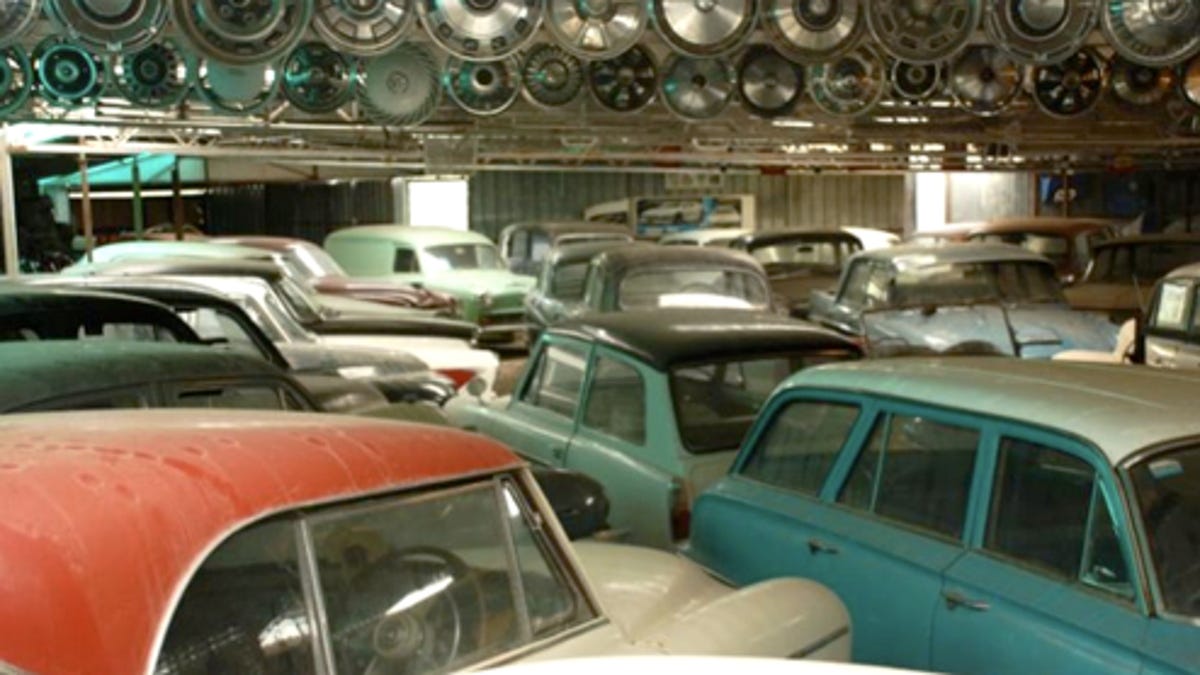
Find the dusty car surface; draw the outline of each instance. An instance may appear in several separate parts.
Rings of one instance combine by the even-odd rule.
[[[729,244],[730,248],[747,252],[761,264],[768,275],[772,291],[783,299],[792,315],[802,317],[807,316],[812,291],[836,286],[842,270],[850,257],[863,249],[860,239],[852,235],[838,230],[810,230],[790,229],[761,231],[736,238]]]
[[[1114,236],[1119,225],[1118,221],[1101,218],[1042,217],[1002,218],[983,222],[971,227],[968,236],[971,241],[1017,245],[1030,251],[1044,256],[1054,263],[1058,277],[1068,284],[1082,278],[1092,260],[1092,251],[1096,245]]]
[[[1117,327],[1099,317],[1071,310],[1064,298],[1052,264],[1045,258],[1018,247],[1000,244],[965,243],[936,246],[904,246],[863,252],[850,259],[835,292],[814,291],[809,319],[864,341],[874,353],[911,350],[939,353],[950,351],[986,351],[1029,358],[1049,358],[1066,349],[1110,351],[1115,347]]]
[[[596,314],[551,327],[534,349],[512,397],[490,398],[460,395],[445,405],[452,423],[494,437],[536,463],[579,470],[601,482],[611,502],[610,524],[631,542],[666,548],[687,537],[691,498],[725,472],[760,405],[779,382],[798,369],[859,356],[857,347],[829,331],[776,315],[738,310],[704,310],[675,308]]]
[[[1111,365],[1036,363],[1007,358],[868,360],[808,370],[785,382],[765,407],[728,476],[696,501],[689,555],[716,573],[737,583],[753,583],[780,575],[799,575],[830,585],[848,605],[855,631],[854,661],[963,673],[1192,673],[1200,659],[1200,586],[1195,543],[1200,533],[1200,420],[1195,411],[1196,375]]]
[[[786,578],[735,592],[683,559],[654,551],[588,541],[570,547],[529,473],[513,454],[488,439],[444,428],[295,413],[190,410],[18,415],[0,419],[0,490],[5,496],[5,525],[1,528],[0,649],[6,665],[31,672],[104,674],[214,672],[433,673],[534,658],[637,653],[744,653],[838,659],[849,652],[849,628],[843,606],[828,590],[808,581]]]
[[[525,297],[525,317],[529,339],[531,346],[546,327],[562,320],[573,313],[577,313],[583,301],[586,277],[591,259],[600,253],[623,246],[629,242],[608,240],[595,242],[578,243],[552,249],[544,258],[535,285]]]
[[[496,245],[481,234],[443,228],[394,225],[371,225],[345,228],[331,233],[324,242],[324,249],[354,278],[404,282],[451,294],[457,299],[462,317],[481,326],[486,336],[500,340],[522,331],[523,297],[535,281],[532,276],[514,274],[506,269]]]
[[[1156,282],[1172,270],[1193,262],[1200,262],[1200,234],[1148,234],[1114,239],[1097,244],[1094,250],[1094,259],[1082,281],[1065,291],[1067,299],[1074,308],[1106,315],[1115,323],[1137,316],[1146,308],[1148,297]]]
[[[244,246],[269,252],[285,273],[321,294],[347,297],[396,307],[429,310],[440,316],[457,316],[457,303],[453,296],[408,284],[363,281],[350,278],[327,252],[315,243],[296,238],[268,236],[225,236],[211,239],[212,243]]]
[[[499,247],[509,269],[516,274],[536,275],[542,267],[543,261],[552,248],[603,241],[618,242],[632,242],[635,237],[628,226],[586,221],[551,221],[512,224],[502,230],[498,239]]]
[[[659,307],[680,307],[766,309],[772,306],[768,280],[761,266],[747,254],[720,248],[668,247],[651,244],[634,244],[601,253],[592,258],[587,271],[583,300],[578,312],[608,312]]]
[[[741,228],[713,227],[709,228],[702,228],[667,234],[658,239],[657,244],[668,246],[692,246],[724,248],[739,237],[752,233],[753,230]]]
[[[0,341],[0,413],[88,409],[175,407],[247,408],[270,410],[318,410],[317,405],[300,384],[275,367],[257,358],[196,345],[103,339]]]

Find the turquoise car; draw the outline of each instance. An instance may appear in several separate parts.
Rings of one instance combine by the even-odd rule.
[[[1124,366],[1035,362],[995,357],[863,361],[807,370],[786,381],[764,407],[729,475],[696,500],[689,555],[718,575],[741,585],[779,576],[805,576],[829,586],[843,599],[852,616],[855,661],[958,673],[1195,673],[1200,665],[1200,417],[1194,412],[1200,377]]]
[[[456,296],[463,318],[481,325],[481,339],[511,337],[524,331],[524,296],[535,283],[534,277],[509,273],[494,242],[481,234],[445,228],[396,225],[371,225],[345,228],[332,233],[324,240],[324,248],[351,277],[407,283]]]
[[[610,525],[630,542],[668,549],[687,536],[692,497],[726,473],[758,409],[778,383],[795,371],[816,364],[858,357],[858,348],[830,331],[775,315],[744,310],[675,308],[598,314],[550,327],[534,347],[512,396],[489,399],[460,395],[445,404],[451,423],[498,439],[535,463],[569,468],[588,474],[602,484],[611,502]]]

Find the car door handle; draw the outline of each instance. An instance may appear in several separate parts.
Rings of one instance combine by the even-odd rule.
[[[951,610],[960,607],[974,611],[980,612],[989,610],[990,606],[987,602],[976,600],[972,600],[961,593],[956,591],[943,591],[942,594],[947,606]]]
[[[840,551],[835,547],[823,542],[815,538],[810,538],[807,543],[810,553],[814,555],[822,553],[833,555],[838,553]]]

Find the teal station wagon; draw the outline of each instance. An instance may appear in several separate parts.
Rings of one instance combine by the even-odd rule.
[[[1032,362],[992,357],[952,359],[900,359],[837,365],[804,371],[783,384],[763,410],[729,475],[696,501],[689,555],[717,574],[740,584],[781,576],[809,577],[832,588],[849,607],[855,634],[853,660],[958,673],[1195,673],[1200,665],[1200,417],[1194,410],[1200,377],[1122,366]]]
[[[743,310],[678,308],[597,314],[549,328],[535,346],[513,396],[489,400],[459,396],[446,404],[446,413],[454,424],[495,437],[535,463],[571,468],[592,476],[602,484],[611,502],[609,523],[633,543],[667,548],[687,536],[692,497],[727,471],[760,406],[780,382],[793,372],[811,365],[858,357],[859,348],[832,332],[780,316]]]
[[[534,284],[534,277],[509,273],[494,242],[481,234],[445,228],[398,225],[372,225],[345,228],[332,233],[325,239],[324,248],[351,277],[407,283],[456,296],[464,319],[480,324],[482,331],[481,337],[507,336],[523,330],[524,296]]]

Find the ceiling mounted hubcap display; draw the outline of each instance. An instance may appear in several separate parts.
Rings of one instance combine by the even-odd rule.
[[[985,19],[986,30],[991,41],[1022,63],[1037,64],[1057,63],[1081,49],[1099,18],[1101,0],[991,0]]]
[[[485,61],[504,58],[527,43],[533,38],[541,17],[542,5],[541,0],[417,0],[422,22],[432,39],[452,54],[465,59]]]
[[[377,123],[388,126],[415,126],[426,120],[435,112],[441,97],[438,67],[429,51],[417,44],[403,44],[387,54],[360,62],[355,95],[367,116]]]
[[[302,36],[311,16],[312,6],[311,0],[172,0],[171,9],[176,25],[197,51],[212,59],[234,65],[264,64],[280,58],[294,47]]]
[[[867,112],[875,106],[883,96],[886,86],[886,70],[882,59],[871,48],[863,46],[851,53],[842,56],[830,63],[811,66],[808,75],[811,95],[814,101],[823,111],[836,116],[856,116]]]
[[[1200,51],[1200,4],[1194,0],[1108,0],[1102,15],[1102,27],[1109,41],[1119,54],[1132,62],[1150,66],[1175,65]]]
[[[1181,92],[1186,100],[1187,100],[1194,106],[1200,107],[1200,55],[1191,59],[1189,63],[1182,69],[1182,75],[1180,79],[1180,84]]]
[[[657,69],[649,54],[641,46],[636,46],[615,58],[589,64],[589,87],[597,101],[606,108],[619,112],[630,112],[642,109],[654,99],[657,81]]]
[[[514,59],[492,62],[473,62],[451,58],[447,63],[442,80],[451,99],[463,109],[472,114],[485,116],[498,114],[509,108],[515,101],[520,90],[519,69]]]
[[[959,106],[975,115],[988,116],[1000,114],[1014,101],[1020,90],[1022,79],[1020,66],[1009,56],[994,46],[971,46],[957,58],[948,71],[949,84],[951,92]]]
[[[688,120],[699,120],[712,119],[724,111],[735,93],[736,74],[731,64],[721,58],[701,59],[677,56],[672,58],[665,66],[660,88],[664,103],[672,112]]]
[[[20,38],[40,13],[40,0],[3,0],[0,4],[0,47],[10,44]]]
[[[778,49],[788,58],[807,63],[816,63],[832,59],[854,48],[864,32],[865,22],[862,3],[857,0],[762,0],[762,21],[764,29]]]
[[[325,44],[318,42],[308,42],[300,45],[290,54],[283,66],[282,90],[286,99],[299,110],[311,114],[322,114],[332,112],[348,102],[353,96],[352,84],[353,68],[349,60]]]
[[[544,107],[557,107],[565,105],[576,98],[583,85],[583,66],[579,59],[558,46],[542,43],[531,50],[525,60],[521,73],[525,98],[531,102]]]
[[[169,108],[182,102],[190,90],[193,67],[191,60],[174,41],[168,39],[123,56],[116,63],[114,75],[120,90],[135,105],[150,108]]]
[[[51,37],[41,42],[33,53],[34,69],[37,75],[38,94],[48,103],[65,107],[76,107],[88,105],[95,102],[103,91],[107,78],[107,69],[104,60],[81,47],[68,43],[57,37]]]
[[[406,35],[415,20],[415,12],[412,8],[410,0],[316,0],[313,25],[318,34],[334,46],[351,54],[363,56],[372,56],[384,53],[398,44]]]
[[[236,66],[209,60],[201,62],[198,71],[198,88],[204,98],[217,110],[237,114],[253,114],[265,109],[273,97],[277,84],[277,75],[274,67],[268,63],[248,66]]]
[[[1173,88],[1176,79],[1171,68],[1146,66],[1133,63],[1118,56],[1114,58],[1110,66],[1112,89],[1115,96],[1122,102],[1136,106],[1150,105],[1161,101]]]
[[[951,57],[964,47],[979,24],[982,11],[981,0],[872,0],[866,3],[868,24],[872,35],[881,48],[893,57],[915,63],[929,63]]]
[[[139,49],[151,43],[158,35],[166,24],[168,13],[164,0],[47,0],[48,14],[65,30],[68,37],[98,51],[121,52]]]
[[[744,105],[754,114],[767,118],[790,114],[794,110],[804,91],[804,72],[802,68],[784,58],[772,47],[765,45],[756,45],[748,50],[741,61],[737,78],[739,92]]]
[[[612,58],[631,48],[640,39],[646,28],[648,16],[645,6],[641,0],[547,0],[547,25],[554,37],[565,49],[582,58],[593,59]]]
[[[27,55],[22,47],[15,45],[0,51],[0,117],[6,116],[21,108],[28,99],[33,83],[33,74]]]
[[[903,61],[895,61],[892,66],[890,79],[892,84],[893,91],[900,99],[911,102],[919,102],[928,99],[938,91],[941,85],[941,68],[937,63],[923,64],[916,64]]]
[[[1106,85],[1106,75],[1103,63],[1093,50],[1085,49],[1058,64],[1037,67],[1033,73],[1033,93],[1036,104],[1047,114],[1058,117],[1072,117],[1085,113],[1096,106]]]
[[[680,53],[698,56],[714,56],[727,53],[743,45],[750,36],[755,26],[757,9],[756,0],[652,0],[652,13],[655,29],[671,48]]]

